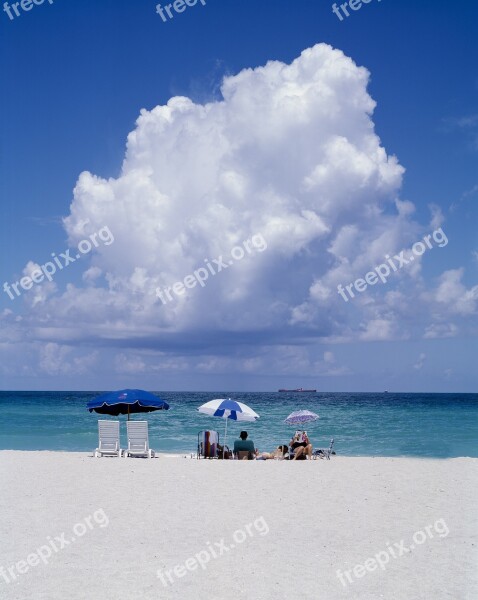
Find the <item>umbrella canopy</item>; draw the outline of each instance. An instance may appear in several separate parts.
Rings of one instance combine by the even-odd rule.
[[[301,410],[293,412],[286,418],[284,422],[290,425],[304,424],[319,419],[319,415],[307,410]]]
[[[204,414],[211,416],[220,417],[225,419],[225,429],[223,451],[223,458],[227,435],[227,423],[229,419],[236,421],[244,421],[253,422],[260,417],[258,414],[246,405],[228,398],[229,399],[218,399],[212,400],[202,405],[198,409],[198,411]]]
[[[128,420],[130,414],[134,413],[151,412],[157,410],[168,410],[170,405],[158,397],[146,391],[137,389],[125,389],[103,394],[88,402],[87,409],[91,412],[95,411],[100,414],[105,414],[117,416],[121,414],[128,414]]]
[[[229,399],[218,399],[209,401],[198,408],[198,411],[207,415],[220,417],[237,421],[254,421],[259,418],[259,415],[246,405],[228,398]]]

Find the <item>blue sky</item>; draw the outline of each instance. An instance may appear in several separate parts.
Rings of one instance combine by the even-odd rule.
[[[10,20],[4,11],[0,15],[1,105],[2,282],[15,282],[81,239],[81,223],[89,219],[92,231],[107,225],[116,237],[112,245],[97,248],[55,275],[52,285],[39,284],[12,301],[5,291],[0,296],[2,322],[0,382],[4,389],[106,389],[129,386],[157,389],[211,389],[271,390],[284,386],[312,385],[323,390],[477,391],[475,368],[478,298],[477,177],[478,137],[477,7],[469,2],[373,0],[340,22],[331,9],[333,3],[321,0],[207,0],[164,22],[155,11],[156,3],[136,0],[90,1],[54,0]],[[334,288],[349,283],[377,265],[377,255],[406,249],[434,228],[441,225],[450,243],[423,255],[419,270],[402,273],[345,304]],[[269,240],[267,252],[244,260],[237,268],[163,307],[150,290],[182,279],[198,265],[259,231]],[[355,193],[345,186],[333,210],[327,207],[341,184],[354,178],[367,158],[369,124],[373,126],[380,146],[404,168],[384,184],[365,177]],[[344,69],[340,81],[318,51],[303,61],[299,75],[292,69],[285,80],[270,67],[264,75],[268,87],[251,71],[275,60],[287,65],[321,42],[341,51],[352,63],[344,63],[329,49],[326,57]],[[341,173],[331,153],[337,134],[363,153],[351,173]],[[296,105],[292,114],[274,109],[288,88],[305,90],[315,80],[317,93]],[[191,98],[192,105],[178,107],[170,131],[161,131],[161,114],[152,110],[176,96]],[[313,197],[292,181],[310,181],[302,167],[311,156],[327,175],[314,183]],[[150,178],[159,199],[137,200],[145,185],[124,174],[129,170]],[[329,251],[353,228],[355,250]],[[222,185],[239,173],[246,183],[240,193]],[[234,99],[222,101],[222,77],[231,78]],[[330,86],[335,100],[321,102],[323,85]],[[414,205],[397,220],[397,201]],[[372,114],[363,98],[364,90],[377,104]],[[136,130],[137,136],[125,155],[126,137]],[[228,218],[209,219],[219,205]],[[361,79],[359,66],[371,73],[368,84]],[[115,198],[106,208],[101,202],[105,193]],[[207,102],[215,108],[208,116],[200,111]],[[106,181],[102,189],[93,188],[95,177]],[[137,125],[141,109],[151,112]],[[85,170],[92,177],[76,185]],[[224,154],[214,154],[224,139]],[[205,172],[214,172],[214,188]],[[277,132],[277,157],[272,151]],[[158,229],[150,228],[157,215]]]

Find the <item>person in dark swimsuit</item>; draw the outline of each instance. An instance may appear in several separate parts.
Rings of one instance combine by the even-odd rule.
[[[292,460],[296,460],[299,459],[303,460],[307,458],[307,455],[311,460],[312,456],[313,448],[307,435],[307,431],[296,431],[294,435],[289,444],[294,451],[294,456]]]

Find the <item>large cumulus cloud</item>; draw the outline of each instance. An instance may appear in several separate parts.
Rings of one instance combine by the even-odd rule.
[[[185,97],[172,97],[166,105],[141,110],[135,129],[129,135],[120,177],[108,180],[88,172],[80,173],[69,214],[64,223],[72,246],[106,225],[114,233],[114,244],[96,247],[83,277],[84,287],[69,285],[66,290],[36,295],[26,322],[35,339],[56,342],[103,340],[105,344],[167,351],[194,344],[210,357],[228,340],[267,347],[315,337],[330,339],[387,339],[406,336],[409,316],[403,313],[403,298],[416,293],[417,300],[444,305],[444,280],[437,295],[423,289],[419,261],[405,273],[396,274],[395,282],[346,305],[336,292],[337,283],[347,284],[381,261],[386,253],[396,252],[419,239],[423,229],[413,221],[413,205],[398,198],[404,170],[395,157],[388,155],[375,131],[372,116],[376,104],[367,91],[369,72],[339,51],[322,43],[306,50],[290,64],[274,61],[223,79],[221,100],[199,105]],[[209,280],[205,288],[196,288],[164,305],[154,291],[169,286],[204,265],[204,260],[229,255],[231,249],[257,233],[267,241],[267,250],[250,255]],[[465,304],[468,313],[475,308],[473,293]]]
[[[222,100],[199,106],[183,96],[172,98],[167,105],[141,111],[135,130],[128,136],[127,151],[119,179],[105,180],[86,172],[81,174],[75,190],[71,213],[65,222],[72,244],[107,223],[116,238],[113,246],[100,250],[94,262],[106,274],[108,286],[73,294],[67,303],[83,309],[85,321],[95,320],[99,305],[109,305],[111,327],[125,327],[125,336],[131,324],[147,335],[188,329],[231,330],[272,330],[290,323],[294,309],[308,297],[311,285],[331,268],[331,257],[327,250],[333,239],[344,238],[351,224],[367,222],[367,231],[394,226],[394,203],[403,171],[394,157],[388,157],[374,131],[371,117],[375,104],[366,91],[369,74],[341,52],[323,44],[307,50],[290,65],[275,61],[256,69],[248,69],[223,81]],[[155,293],[155,288],[168,286],[204,264],[204,259],[229,254],[230,249],[256,233],[264,235],[268,251],[249,257],[209,281],[205,289],[196,289],[164,306]],[[320,327],[327,333],[331,324],[323,321]],[[357,235],[364,235],[359,225]]]

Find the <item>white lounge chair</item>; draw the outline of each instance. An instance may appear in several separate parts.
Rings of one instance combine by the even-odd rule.
[[[148,431],[148,421],[127,421],[127,430],[128,448],[124,451],[125,458],[129,456],[143,456],[152,458],[156,455],[153,450],[149,448]]]
[[[120,438],[119,421],[103,420],[98,420],[99,446],[95,451],[94,457],[99,457],[104,455],[122,457],[122,451],[120,447]]]

